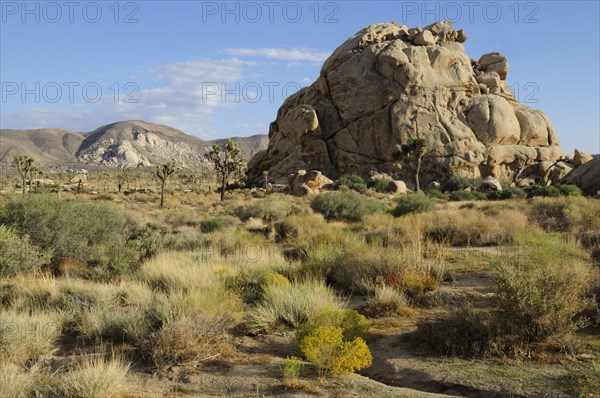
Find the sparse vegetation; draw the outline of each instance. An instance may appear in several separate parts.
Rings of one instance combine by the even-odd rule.
[[[425,212],[430,211],[434,208],[435,202],[423,193],[415,193],[396,199],[397,204],[392,212],[394,216],[399,217],[407,214],[414,213],[421,213]]]
[[[381,205],[373,200],[362,197],[358,194],[347,192],[333,192],[319,195],[314,198],[311,203],[311,207],[314,211],[322,214],[328,220],[333,220],[348,221],[352,222],[359,221],[365,216],[373,213],[381,209]]]
[[[370,376],[369,364],[381,358],[386,336],[399,335],[401,355],[389,354],[392,361],[408,361],[417,369],[432,367],[431,355],[451,356],[432,361],[462,366],[467,382],[477,379],[470,358],[477,357],[482,366],[492,366],[497,356],[510,365],[513,356],[527,361],[541,391],[562,390],[587,395],[596,390],[597,370],[589,363],[564,363],[564,351],[571,355],[593,353],[597,345],[597,269],[592,264],[597,261],[600,203],[594,199],[565,195],[524,200],[522,191],[508,187],[487,196],[496,200],[459,203],[444,200],[453,193],[432,191],[393,198],[375,193],[375,182],[362,194],[346,188],[303,199],[275,193],[259,198],[245,190],[233,191],[224,205],[215,193],[184,192],[173,178],[162,210],[155,205],[160,187],[153,193],[91,195],[63,192],[60,198],[37,191],[23,197],[0,197],[0,375],[0,387],[6,396],[109,396],[114,385],[114,397],[132,395],[126,386],[151,376],[185,379],[189,373],[261,363],[290,390],[321,394],[331,386],[313,378],[342,375],[362,369]],[[65,364],[56,373],[47,371],[47,358],[52,355]],[[41,336],[14,333],[14,325],[27,324],[27,331],[43,330]],[[508,377],[501,372],[493,377],[507,384]],[[454,185],[476,184],[469,180],[456,180]],[[120,353],[107,356],[104,346]],[[458,377],[449,371],[449,381]]]

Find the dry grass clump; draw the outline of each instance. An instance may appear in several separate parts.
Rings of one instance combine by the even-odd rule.
[[[128,373],[130,369],[130,364],[121,358],[115,357],[109,360],[102,355],[87,356],[71,370],[62,377],[60,390],[62,396],[66,398],[114,398],[124,396],[129,389],[129,384],[127,378]]]
[[[309,279],[302,281],[293,281],[290,285],[272,284],[267,286],[263,299],[258,305],[247,312],[246,326],[250,332],[257,333],[269,330],[279,324],[283,324],[292,327],[296,327],[325,307],[342,308],[346,305],[322,280]]]
[[[19,366],[4,360],[0,360],[0,390],[3,398],[25,398],[33,396],[36,389],[36,380],[31,370],[26,370]]]
[[[408,302],[404,293],[396,288],[385,285],[375,287],[374,292],[368,299],[366,304],[359,310],[364,314],[370,317],[387,317],[399,315],[408,305]]]
[[[277,234],[275,238],[277,242],[290,245],[301,247],[308,250],[316,250],[325,247],[341,247],[354,242],[358,243],[362,240],[360,236],[352,233],[348,225],[343,222],[327,222],[321,214],[308,214],[306,215],[293,215],[288,217],[280,223],[275,225]]]
[[[600,203],[597,199],[581,197],[560,197],[558,198],[535,198],[532,202],[530,210],[530,218],[546,230],[572,233],[600,229]]]
[[[24,365],[36,361],[41,357],[50,353],[54,349],[55,344],[61,333],[61,323],[59,318],[56,314],[44,313],[40,312],[31,314],[23,313],[12,310],[5,310],[0,313],[0,361],[8,361],[17,365]]]
[[[527,216],[518,210],[508,209],[481,210],[475,209],[450,209],[441,210],[425,215],[426,231],[426,237],[435,242],[457,246],[487,246],[507,244],[511,242],[515,233],[524,230],[528,225]]]
[[[147,343],[145,349],[156,366],[161,369],[169,365],[197,361],[232,350],[228,331],[242,320],[240,299],[228,292],[222,285],[218,284],[211,289],[194,289],[186,291],[181,290],[160,296],[160,303],[155,310],[161,321],[161,326],[151,337]]]
[[[178,252],[170,251],[160,253],[145,262],[137,274],[137,278],[154,289],[166,292],[181,290],[188,290],[195,288],[209,287],[219,282],[214,272],[214,268],[210,262],[203,258],[202,253],[198,254],[186,252]]]

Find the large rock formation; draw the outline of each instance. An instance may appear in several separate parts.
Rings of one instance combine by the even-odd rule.
[[[430,150],[423,162],[423,180],[444,179],[451,175],[488,176],[504,179],[539,178],[539,162],[557,160],[562,154],[555,131],[550,121],[542,112],[523,105],[515,97],[506,83],[509,66],[507,58],[497,53],[484,54],[477,62],[467,57],[462,43],[467,39],[464,31],[455,30],[450,22],[442,21],[423,28],[408,29],[395,23],[384,23],[368,26],[348,39],[324,63],[320,76],[314,83],[291,96],[283,103],[270,127],[268,149],[254,156],[249,165],[250,181],[259,182],[263,172],[267,170],[274,179],[285,182],[287,176],[301,169],[318,170],[330,178],[356,174],[366,177],[374,171],[387,173],[396,178],[410,179],[413,171],[398,149],[412,138],[423,137],[428,140]]]

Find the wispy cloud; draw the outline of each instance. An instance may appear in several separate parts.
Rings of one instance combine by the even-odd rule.
[[[326,60],[330,53],[326,52],[322,52],[305,48],[294,48],[290,49],[276,48],[228,48],[224,50],[227,54],[236,57],[249,57],[266,58],[294,62],[306,62],[321,63]]]
[[[12,112],[2,112],[1,128],[30,128],[57,127],[75,131],[88,131],[100,125],[118,120],[139,119],[173,126],[184,131],[202,136],[212,135],[215,131],[208,126],[220,107],[227,107],[236,105],[222,100],[221,95],[207,95],[209,90],[217,84],[228,84],[242,80],[249,74],[248,69],[254,63],[234,58],[221,60],[202,59],[158,66],[144,73],[142,77],[154,78],[157,84],[155,88],[141,89],[132,96],[137,102],[124,102],[122,95],[116,103],[111,95],[107,95],[97,103],[82,103],[48,108],[36,103],[34,107]]]

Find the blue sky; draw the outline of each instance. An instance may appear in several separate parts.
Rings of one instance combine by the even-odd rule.
[[[564,151],[571,154],[574,148],[600,154],[599,93],[600,9],[597,1],[469,1],[433,2],[411,1],[260,1],[233,2],[213,1],[12,1],[0,0],[0,80],[2,84],[0,103],[0,127],[24,129],[44,127],[63,128],[76,131],[89,131],[101,125],[124,119],[140,119],[172,126],[205,139],[266,133],[286,95],[314,82],[325,58],[347,38],[363,27],[376,22],[397,21],[410,27],[422,26],[441,19],[450,19],[470,37],[465,44],[467,55],[476,59],[486,52],[498,51],[507,56],[512,67],[507,81],[522,102],[544,111],[555,125]]]

